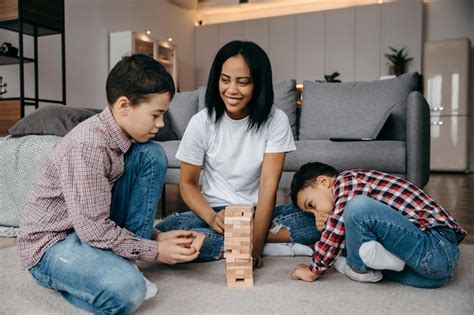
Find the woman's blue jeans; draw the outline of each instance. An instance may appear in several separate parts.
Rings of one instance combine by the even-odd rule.
[[[136,268],[133,263],[109,250],[94,248],[81,241],[76,233],[72,233],[64,240],[58,242],[49,248],[37,265],[28,270],[42,286],[58,290],[68,302],[87,311],[99,314],[129,313],[138,308],[144,300],[146,288],[143,276]],[[124,173],[116,182],[113,188],[110,217],[118,225],[125,228],[139,236],[147,239],[151,237],[155,215],[167,168],[167,159],[164,150],[156,143],[149,142],[144,144],[134,143],[124,158]]]
[[[192,211],[174,214],[166,218],[155,226],[157,229],[164,232],[174,230],[191,230],[201,232],[206,235],[205,241],[200,251],[197,261],[212,261],[219,260],[224,249],[224,239],[223,235],[216,232],[204,221]],[[275,234],[282,228],[286,228],[289,231],[291,242],[299,243],[313,246],[315,242],[319,240],[321,235],[319,231],[317,231],[313,215],[303,212],[291,204],[286,204],[274,208],[272,215],[272,222],[274,226],[270,231]],[[224,210],[225,207],[218,207],[212,209],[217,212]]]
[[[354,269],[364,271],[370,270],[363,262],[359,255],[359,248],[365,242],[375,240],[380,243],[390,252],[398,257],[406,263],[405,269],[400,272],[390,271],[383,271],[384,277],[399,282],[415,287],[430,288],[438,287],[446,284],[453,274],[459,259],[459,249],[456,234],[452,229],[446,226],[438,226],[424,231],[412,223],[404,216],[387,205],[363,195],[352,198],[346,205],[343,216],[345,229],[347,264]]]

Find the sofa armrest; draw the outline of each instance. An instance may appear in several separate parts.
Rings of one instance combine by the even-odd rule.
[[[409,93],[407,100],[407,126],[406,130],[407,152],[407,179],[422,189],[427,184],[429,179],[430,163],[430,113],[429,106],[422,94],[417,91]]]

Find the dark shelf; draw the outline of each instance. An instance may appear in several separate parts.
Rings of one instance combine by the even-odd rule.
[[[18,64],[20,63],[20,59],[19,57],[15,57],[0,55],[0,65],[9,65]],[[33,60],[35,59],[23,57],[24,63],[30,63],[35,61]]]
[[[65,104],[66,102],[65,38],[64,29],[64,0],[0,0],[2,2],[0,16],[0,29],[8,30],[17,33],[18,37],[17,43],[20,56],[15,57],[0,55],[0,66],[7,65],[19,65],[19,75],[20,87],[19,91],[20,109],[20,118],[24,117],[25,113],[24,106],[33,106],[38,109],[38,103],[43,102]],[[40,98],[39,83],[39,70],[38,37],[49,35],[59,35],[61,42],[62,92],[62,100],[52,100]],[[34,97],[25,97],[25,64],[32,63],[34,68]],[[28,58],[24,57],[24,34],[33,37],[33,54],[32,58]]]
[[[19,32],[20,24],[19,19],[14,19],[16,20],[5,21],[1,21],[0,24],[0,28],[6,29],[12,31]],[[49,35],[60,34],[61,32],[60,30],[56,30],[38,25],[37,26],[37,36],[45,36]],[[23,33],[26,34],[33,36],[34,34],[34,25],[24,20],[23,25]]]

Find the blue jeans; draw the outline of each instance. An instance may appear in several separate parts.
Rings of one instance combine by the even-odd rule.
[[[224,239],[223,235],[216,232],[204,221],[192,211],[174,214],[166,218],[155,226],[157,229],[164,232],[174,230],[190,230],[202,232],[206,235],[205,241],[200,251],[197,261],[210,261],[219,260],[224,249]],[[272,214],[272,222],[275,226],[269,231],[275,234],[282,228],[286,228],[289,232],[292,242],[308,245],[312,245],[319,240],[321,235],[315,226],[315,220],[313,215],[303,212],[291,204],[288,204],[275,207]],[[217,213],[226,207],[213,208]]]
[[[72,233],[64,240],[58,242],[49,248],[39,262],[29,270],[33,277],[43,286],[58,290],[66,300],[77,307],[93,313],[102,314],[129,313],[138,308],[144,300],[146,288],[143,276],[136,268],[133,263],[109,250],[105,250],[92,247],[81,241],[76,233]],[[135,143],[126,154],[124,160],[125,164],[124,173],[116,182],[113,188],[110,214],[110,218],[120,226],[125,228],[140,237],[150,239],[158,201],[161,193],[167,166],[167,160],[165,152],[158,144],[149,142],[144,144]]]
[[[347,203],[343,214],[345,229],[347,264],[354,269],[364,271],[370,270],[363,262],[359,255],[359,249],[362,243],[375,240],[382,244],[386,249],[406,263],[405,269],[400,272],[390,271],[383,271],[384,277],[399,282],[415,287],[428,288],[434,288],[446,284],[453,274],[459,259],[459,250],[455,232],[447,226],[437,226],[423,231],[399,212],[384,204],[367,196],[356,196]]]

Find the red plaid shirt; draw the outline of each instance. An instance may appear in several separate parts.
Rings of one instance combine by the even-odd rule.
[[[408,220],[423,230],[437,226],[447,226],[451,228],[463,238],[466,234],[465,230],[457,224],[449,214],[429,196],[420,189],[405,180],[378,171],[354,169],[342,172],[337,176],[332,188],[335,201],[333,212],[328,218],[320,240],[315,245],[315,252],[311,263],[309,267],[314,273],[321,274],[327,270],[341,254],[345,246],[345,230],[343,214],[346,203],[358,195],[365,195],[385,204],[404,215]]]
[[[124,173],[124,155],[130,148],[131,142],[115,121],[108,107],[103,112],[79,124],[58,143],[46,157],[35,178],[30,195],[27,201],[20,226],[20,230],[17,241],[23,267],[28,269],[36,265],[48,248],[74,231],[82,241],[93,247],[110,250],[122,257],[154,261],[158,253],[156,241],[141,238],[126,229],[119,226],[109,218],[113,183]]]

